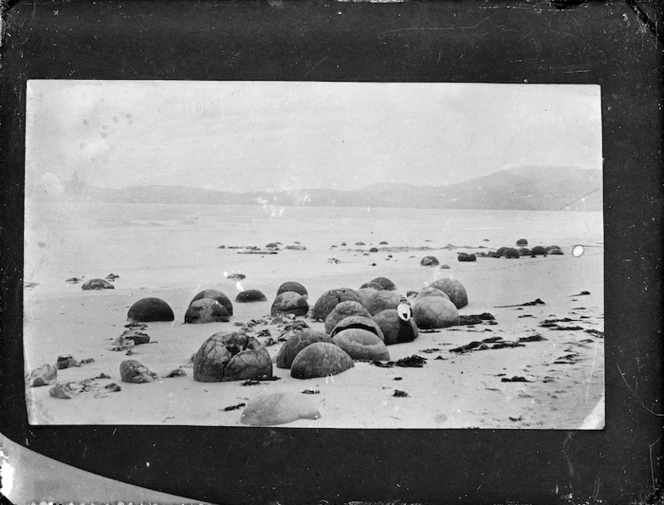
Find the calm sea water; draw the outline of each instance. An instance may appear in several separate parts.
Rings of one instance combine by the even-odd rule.
[[[603,246],[602,214],[593,212],[489,211],[427,209],[279,207],[257,206],[72,203],[44,203],[30,202],[26,207],[25,250],[25,280],[35,282],[47,289],[64,289],[64,280],[72,276],[102,277],[111,272],[120,273],[134,272],[145,283],[156,282],[154,275],[161,276],[158,282],[165,283],[165,275],[175,282],[184,272],[217,270],[221,273],[227,265],[221,265],[223,254],[230,254],[230,250],[220,251],[217,246],[264,246],[267,242],[278,241],[285,245],[299,242],[307,247],[308,253],[330,254],[330,245],[346,242],[349,246],[360,240],[371,246],[387,240],[390,246],[422,246],[441,247],[446,245],[499,247],[514,244],[517,239],[524,237],[532,244],[571,246],[579,244],[595,247]]]

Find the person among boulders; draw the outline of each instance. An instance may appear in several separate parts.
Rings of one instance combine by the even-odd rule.
[[[399,304],[397,307],[397,311],[399,318],[403,321],[408,322],[412,317],[412,310],[409,302],[406,297],[402,296]]]

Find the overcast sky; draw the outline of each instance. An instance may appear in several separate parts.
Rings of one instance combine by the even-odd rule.
[[[242,82],[30,80],[27,95],[26,185],[55,183],[76,177],[94,186],[118,188],[148,184],[177,185],[231,191],[268,190],[329,187],[349,190],[384,181],[407,182],[420,185],[443,185],[485,175],[501,169],[524,165],[575,166],[581,168],[601,168],[600,86],[563,85],[430,84]]]

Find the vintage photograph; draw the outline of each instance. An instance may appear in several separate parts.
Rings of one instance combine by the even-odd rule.
[[[384,429],[602,429],[604,425],[604,273],[601,88],[594,85],[513,84],[30,80],[27,85],[26,116],[24,312],[25,391],[31,425],[125,424]]]

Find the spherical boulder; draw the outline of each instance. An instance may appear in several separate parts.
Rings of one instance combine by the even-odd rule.
[[[200,382],[221,382],[272,377],[272,362],[269,354],[256,338],[244,335],[237,332],[223,332],[214,334],[205,341],[194,356],[194,380]]]
[[[384,341],[386,345],[390,345],[402,343],[410,342],[418,337],[419,331],[414,319],[412,318],[407,321],[405,321],[400,318],[396,309],[388,309],[375,314],[373,318],[380,328],[384,336]]]
[[[370,317],[370,315],[366,308],[359,302],[351,301],[339,302],[325,319],[325,329],[326,333],[330,333],[339,322],[350,316],[365,316]]]
[[[271,306],[271,315],[274,316],[280,314],[292,314],[296,316],[303,316],[308,313],[309,307],[306,296],[304,296],[298,293],[287,291],[278,295]]]
[[[452,302],[441,297],[432,296],[430,297],[425,297],[415,301],[412,308],[413,312],[413,317],[417,326],[422,329],[441,328],[459,325],[459,315],[456,307]]]
[[[226,308],[230,316],[234,315],[233,314],[233,306],[231,301],[227,295],[220,290],[212,289],[206,289],[196,294],[191,300],[190,304],[200,299],[205,298],[209,298],[215,300]]]
[[[330,337],[332,337],[344,330],[353,328],[366,330],[373,333],[380,338],[381,341],[384,341],[384,336],[380,327],[370,316],[350,316],[343,319],[334,327],[330,333]]]
[[[556,245],[552,245],[554,246],[550,246],[545,249],[547,254],[554,255],[562,255],[564,254],[560,247]]]
[[[438,259],[434,256],[426,256],[421,259],[420,264],[422,266],[428,267],[433,266],[437,266],[440,264]]]
[[[99,278],[94,278],[85,282],[81,287],[82,290],[96,290],[111,289],[115,287],[106,280]]]
[[[368,287],[366,288],[361,288],[356,291],[359,298],[361,304],[366,307],[368,301],[373,294],[381,288],[375,289],[377,288]]]
[[[208,298],[202,298],[191,303],[186,312],[184,319],[185,324],[200,324],[218,322],[227,322],[230,320],[230,316],[226,308],[214,299]]]
[[[520,256],[529,256],[532,254],[531,250],[525,247],[521,247],[518,249]]]
[[[494,257],[498,258],[502,257],[504,253],[508,248],[506,247],[501,247],[497,249],[494,254]]]
[[[446,278],[437,280],[431,283],[430,287],[436,288],[446,293],[452,302],[456,307],[458,309],[462,308],[468,304],[468,298],[466,290],[462,283],[455,279]]]
[[[304,349],[310,345],[320,342],[333,343],[331,338],[324,333],[310,329],[302,329],[304,330],[288,332],[292,334],[282,346],[277,355],[276,360],[276,366],[280,368],[290,368],[295,357]]]
[[[174,321],[175,317],[174,314],[170,306],[164,300],[153,297],[148,297],[139,300],[132,305],[128,312],[127,318],[129,321],[142,322]]]
[[[505,248],[505,249],[502,254],[502,257],[509,259],[518,259],[520,258],[520,254],[518,250],[514,248]]]
[[[364,305],[371,315],[373,315],[383,310],[390,309],[396,309],[399,304],[401,299],[401,295],[395,292],[386,290],[380,290],[373,293],[366,300]]]
[[[383,290],[386,290],[393,291],[397,289],[395,284],[389,279],[385,277],[378,277],[374,279],[370,281],[370,282],[378,284],[381,286]]]
[[[300,283],[292,281],[288,281],[281,284],[277,291],[277,295],[278,295],[284,292],[295,292],[301,295],[307,296],[308,292],[305,286]]]
[[[267,301],[267,297],[259,290],[255,289],[250,289],[239,292],[236,297],[235,302],[240,303],[247,303],[262,302]]]
[[[416,296],[415,299],[423,298],[429,296],[439,296],[444,298],[450,300],[449,295],[440,289],[436,288],[432,286],[427,286],[421,290]]]
[[[346,352],[353,360],[364,361],[390,361],[390,356],[385,344],[376,334],[364,329],[358,328],[350,328],[337,333],[333,338],[334,343]]]
[[[536,256],[542,255],[546,255],[546,249],[542,246],[536,246],[531,249],[531,255]]]
[[[360,302],[360,299],[356,291],[349,288],[339,288],[327,291],[322,294],[315,303],[313,311],[314,319],[324,321],[331,311],[335,308],[338,303],[345,301],[351,301]]]
[[[298,353],[292,363],[291,368],[291,374],[292,378],[305,379],[324,377],[341,373],[353,367],[354,366],[353,359],[340,347],[332,343],[318,342],[308,346]]]
[[[528,243],[527,239],[523,238],[516,240],[516,245],[519,246],[527,246],[528,244]]]

